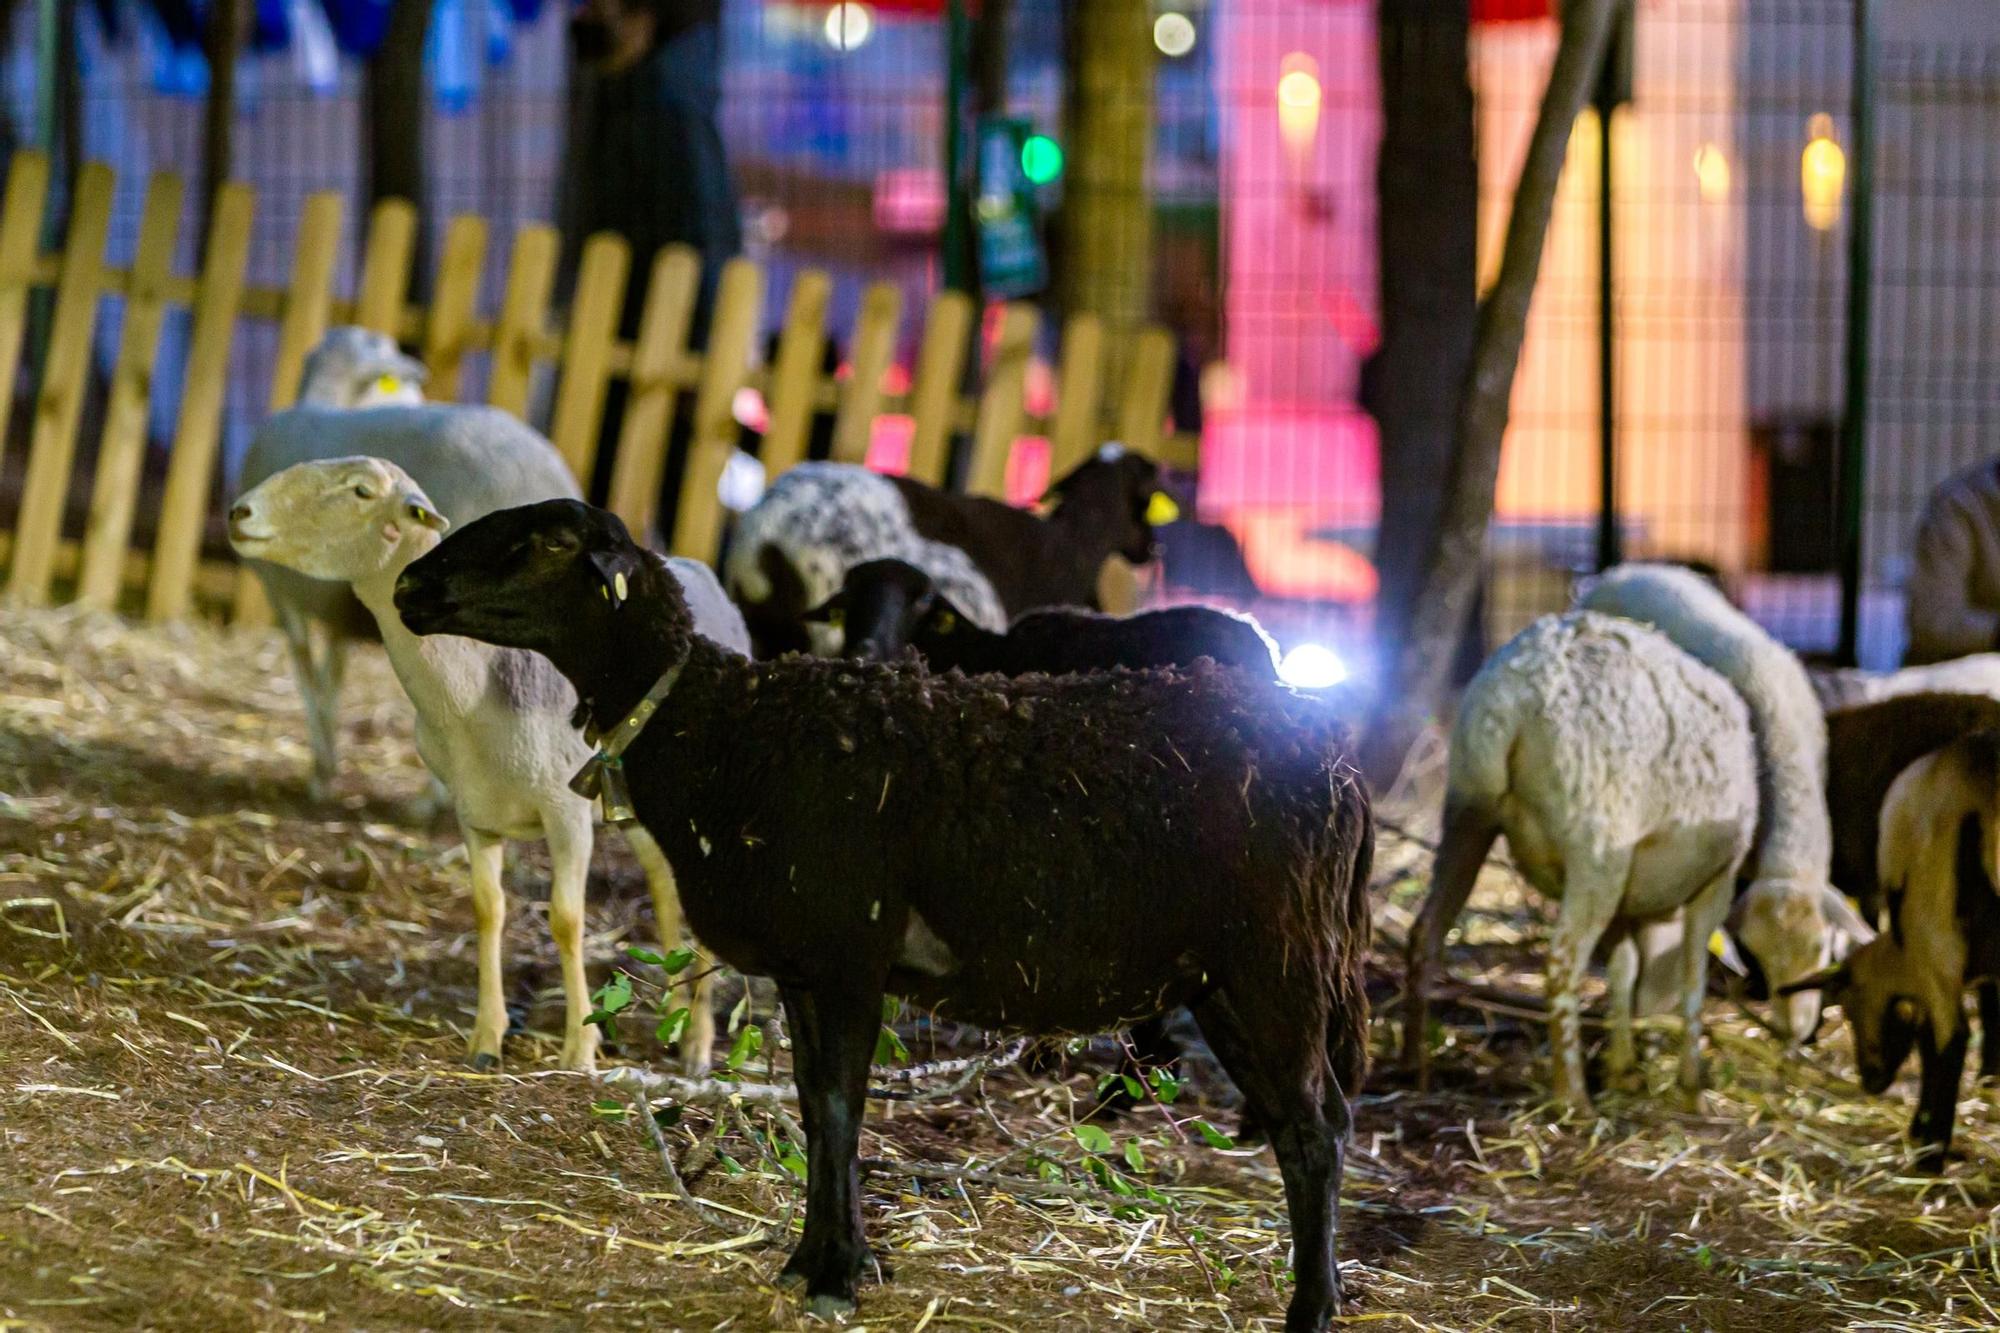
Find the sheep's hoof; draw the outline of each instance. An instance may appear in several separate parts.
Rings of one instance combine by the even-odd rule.
[[[574,1046],[566,1043],[559,1061],[559,1067],[564,1070],[585,1073],[595,1073],[597,1066],[597,1052],[594,1044],[585,1041]]]
[[[470,1057],[469,1062],[474,1070],[481,1072],[486,1072],[498,1068],[500,1064],[500,1056],[490,1052],[475,1052]]]
[[[856,1311],[857,1305],[855,1299],[834,1295],[811,1296],[805,1303],[805,1313],[809,1316],[833,1322],[842,1322]]]

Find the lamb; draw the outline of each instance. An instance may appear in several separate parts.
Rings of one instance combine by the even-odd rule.
[[[497,407],[423,404],[417,389],[424,367],[399,352],[387,336],[350,326],[331,329],[306,361],[299,406],[273,415],[257,429],[242,466],[238,491],[248,491],[275,473],[298,462],[364,455],[386,458],[409,474],[449,521],[462,523],[497,509],[533,500],[580,495],[563,459],[547,439]],[[348,643],[373,631],[371,619],[347,588],[257,559],[247,563],[261,579],[287,644],[304,703],[312,758],[309,792],[315,800],[327,796],[337,775],[338,701]],[[317,624],[323,644],[315,651],[313,628]]]
[[[1686,568],[1639,564],[1614,567],[1580,598],[1577,606],[1651,624],[1687,652],[1725,677],[1747,703],[1759,753],[1758,833],[1747,870],[1751,882],[1730,913],[1731,932],[1774,985],[1784,985],[1816,972],[1872,933],[1829,880],[1832,837],[1826,802],[1827,741],[1824,717],[1799,659],[1733,606],[1716,586]],[[1793,1044],[1807,1040],[1819,1025],[1818,996],[1801,994],[1773,1007],[1772,1029]]]
[[[375,616],[393,668],[417,710],[416,742],[426,764],[449,790],[470,861],[478,934],[478,1012],[469,1044],[471,1061],[482,1069],[498,1062],[506,1022],[500,961],[506,908],[500,874],[505,840],[540,837],[548,842],[552,866],[550,926],[561,962],[566,1003],[562,1068],[593,1069],[597,1030],[584,1022],[590,1008],[582,954],[583,896],[593,842],[591,806],[567,784],[593,750],[577,726],[577,695],[547,661],[535,655],[451,637],[419,641],[403,624],[390,601],[394,582],[405,566],[434,547],[448,523],[409,474],[385,459],[347,458],[295,464],[246,492],[230,511],[231,540],[239,552],[320,579],[344,581]],[[696,629],[717,641],[716,653],[748,653],[748,633],[705,566],[648,555],[646,559],[696,607]],[[670,951],[678,945],[680,913],[672,868],[651,836],[632,828],[628,838],[646,874],[663,947]],[[686,998],[691,1012],[682,1050],[690,1067],[706,1068],[714,1039],[708,980],[705,972]]]
[[[1157,464],[1109,444],[1049,489],[1053,509],[1045,519],[990,499],[947,493],[905,478],[884,476],[852,464],[806,463],[787,471],[738,522],[724,562],[724,583],[745,611],[762,655],[805,646],[829,655],[840,651],[840,634],[826,625],[807,627],[804,614],[836,593],[849,566],[875,558],[898,558],[922,568],[972,622],[993,632],[1005,631],[1008,617],[1033,608],[1058,605],[1098,607],[1097,583],[1105,559],[1115,554],[1140,564],[1153,557],[1152,525],[1172,518],[1173,504],[1159,489]]]
[[[1710,936],[1727,915],[1737,871],[1751,845],[1757,806],[1755,749],[1746,706],[1723,678],[1650,628],[1588,611],[1541,618],[1494,654],[1468,686],[1453,730],[1442,840],[1433,881],[1408,943],[1403,1059],[1421,1075],[1428,1071],[1428,986],[1447,930],[1463,909],[1491,844],[1504,831],[1515,861],[1530,882],[1562,904],[1550,947],[1547,980],[1555,1096],[1578,1114],[1591,1115],[1581,1056],[1579,990],[1600,937],[1612,940],[1608,973],[1611,1015],[1607,1071],[1622,1076],[1634,1063],[1630,1018],[1649,929],[1676,930],[1683,1036],[1679,1083],[1691,1095],[1700,1089],[1700,1023]]]
[[[849,569],[839,592],[808,614],[808,621],[834,624],[845,634],[848,656],[888,661],[912,646],[934,670],[1016,675],[1192,664],[1200,656],[1274,681],[1277,677],[1275,644],[1251,618],[1203,606],[1175,606],[1124,617],[1071,609],[1044,609],[1019,615],[1003,634],[973,624],[924,571],[902,560],[868,560]]]
[[[1812,687],[1826,710],[1873,702],[1905,694],[1924,693],[1980,694],[2000,699],[2000,653],[1983,653],[1956,659],[1881,673],[1852,668],[1822,668],[1809,670]]]
[[[1020,678],[933,676],[914,663],[869,664],[794,655],[747,663],[692,635],[684,599],[610,514],[571,501],[550,501],[488,516],[457,532],[400,577],[395,603],[414,632],[465,635],[546,654],[573,683],[588,715],[615,738],[582,780],[625,777],[633,806],[679,870],[683,905],[698,934],[729,965],[777,980],[793,1047],[811,1165],[804,1235],[782,1275],[806,1283],[809,1310],[824,1317],[853,1309],[855,1278],[869,1259],[862,1231],[856,1142],[885,990],[978,1026],[1038,1033],[1100,1031],[1187,1004],[1270,1135],[1286,1183],[1297,1278],[1286,1329],[1323,1330],[1337,1309],[1336,1204],[1352,1096],[1365,1073],[1371,809],[1359,777],[1337,751],[1340,726],[1326,706],[1204,662],[1189,670]]]
[[[1882,815],[1879,875],[1889,907],[1889,930],[1824,973],[1793,983],[1790,990],[1818,992],[1827,1004],[1841,1006],[1850,1028],[1861,1082],[1871,1095],[1886,1091],[1915,1046],[1921,1065],[1921,1089],[1909,1130],[1920,1169],[1941,1171],[1950,1147],[1969,1031],[1961,997],[1968,985],[2000,980],[2000,792],[2000,732],[1981,731],[1916,760],[1891,785]],[[1995,1029],[1982,1013],[1983,1042],[1995,1041]]]

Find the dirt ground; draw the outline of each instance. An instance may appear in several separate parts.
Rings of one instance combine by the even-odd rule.
[[[0,1329],[559,1328],[788,1329],[807,1325],[772,1282],[800,1209],[783,1119],[753,1106],[715,1125],[713,1106],[664,1111],[665,1139],[697,1194],[728,1210],[714,1222],[677,1198],[638,1116],[611,1087],[551,1069],[559,1010],[536,851],[511,868],[510,972],[527,1018],[499,1075],[473,1074],[460,1059],[473,999],[472,916],[449,823],[418,820],[410,804],[423,788],[403,702],[378,653],[363,653],[351,674],[346,711],[347,771],[336,807],[306,801],[304,724],[275,639],[143,630],[69,613],[0,614]],[[1458,1330],[1925,1330],[2000,1327],[2000,1121],[1988,1094],[1967,1088],[1958,1159],[1942,1179],[1909,1175],[1900,1138],[1911,1088],[1871,1100],[1854,1087],[1844,1035],[1786,1064],[1749,1015],[1716,1000],[1711,1090],[1699,1112],[1673,1104],[1671,1033],[1655,1044],[1648,1094],[1603,1094],[1597,1122],[1566,1123],[1542,1102],[1546,1048],[1532,1014],[1503,999],[1452,1011],[1435,1092],[1419,1095],[1382,1068],[1361,1099],[1341,1236],[1352,1324]],[[865,1292],[853,1326],[875,1329],[1278,1329],[1288,1288],[1278,1179],[1267,1151],[1209,1145],[1194,1119],[1233,1126],[1223,1093],[1205,1085],[1105,1126],[1108,1142],[1074,1126],[1107,1062],[1079,1055],[1064,1074],[993,1070],[940,1101],[871,1107],[866,1223],[894,1278]],[[1499,870],[1483,885],[1454,970],[1507,994],[1536,994],[1544,911]],[[590,946],[597,976],[653,931],[637,869],[607,835],[593,889]],[[1427,869],[1420,841],[1388,837],[1380,863],[1378,1052],[1393,1043],[1394,957]],[[648,1024],[630,1023],[606,1063],[660,1063]],[[899,1027],[918,1059],[967,1053],[908,1018]],[[769,1051],[745,1062],[746,1082],[767,1078]]]

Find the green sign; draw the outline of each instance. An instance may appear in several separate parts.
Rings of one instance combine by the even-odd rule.
[[[1053,139],[1033,133],[1028,121],[1009,117],[983,118],[978,127],[976,214],[981,285],[986,295],[1010,300],[1040,292],[1048,282],[1047,262],[1040,235],[1036,186],[1055,180],[1062,171],[1062,149]]]

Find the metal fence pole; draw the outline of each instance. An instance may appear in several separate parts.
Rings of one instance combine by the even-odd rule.
[[[1873,19],[1873,0],[1853,0],[1851,119],[1852,141],[1849,177],[1852,183],[1845,352],[1845,398],[1841,442],[1841,469],[1838,493],[1841,595],[1838,658],[1849,665],[1857,661],[1862,570],[1862,525],[1872,320],[1877,52]]]
[[[1598,160],[1599,182],[1597,217],[1598,251],[1598,347],[1600,501],[1596,557],[1599,571],[1622,561],[1622,537],[1617,487],[1616,313],[1613,127],[1618,106],[1629,104],[1632,96],[1633,10],[1629,3],[1620,6],[1594,99],[1598,125]]]

